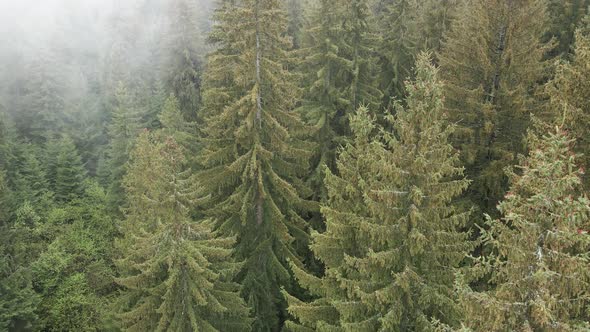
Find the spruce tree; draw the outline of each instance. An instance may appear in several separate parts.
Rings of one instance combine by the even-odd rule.
[[[426,0],[419,3],[418,20],[419,35],[418,43],[419,49],[423,49],[438,53],[442,50],[442,46],[446,36],[456,18],[458,9],[463,0]]]
[[[1,227],[8,223],[8,218],[10,210],[10,201],[9,203],[10,192],[7,184],[5,178],[5,173],[0,168],[0,227]]]
[[[162,132],[169,136],[173,137],[184,149],[190,164],[194,167],[196,155],[198,154],[199,148],[199,143],[197,137],[197,127],[195,122],[186,121],[183,116],[178,99],[174,95],[170,95],[166,100],[162,112],[157,116],[162,126]]]
[[[450,119],[459,125],[454,135],[454,144],[461,151],[468,177],[474,181],[466,195],[485,212],[493,214],[495,206],[506,190],[507,182],[502,170],[516,161],[516,155],[524,150],[524,141],[529,115],[535,108],[534,94],[547,69],[547,64],[541,60],[550,46],[540,42],[546,28],[547,21],[545,12],[546,4],[544,0],[509,1],[501,0],[478,0],[465,2],[462,6],[439,56],[442,76],[446,83],[445,96]]]
[[[378,46],[380,73],[379,77],[380,87],[384,94],[383,103],[383,107],[388,107],[393,99],[402,99],[404,95],[404,81],[410,77],[414,65],[415,57],[419,51],[419,31],[418,22],[419,5],[417,0],[381,0],[377,2],[376,14],[378,21],[380,39]]]
[[[306,8],[308,4],[308,0],[284,0],[288,15],[289,21],[287,30],[288,34],[293,40],[293,47],[298,50],[301,46],[301,41],[303,32],[305,17],[304,13]]]
[[[469,214],[456,209],[451,202],[467,188],[468,182],[463,176],[463,169],[457,166],[459,158],[448,140],[453,128],[447,121],[443,107],[442,86],[437,76],[437,70],[426,53],[418,57],[415,82],[407,82],[407,108],[396,103],[396,116],[387,115],[386,119],[395,131],[391,132],[381,127],[367,109],[362,108],[350,119],[354,138],[342,151],[338,159],[338,174],[328,172],[326,179],[329,200],[322,210],[328,224],[325,233],[313,233],[312,251],[325,265],[325,274],[320,279],[294,266],[295,274],[302,286],[318,299],[308,303],[288,295],[290,312],[296,320],[287,324],[287,329],[297,331],[429,331],[443,323],[456,326],[461,317],[453,294],[454,272],[471,247],[467,234],[458,230],[466,223]]]
[[[126,220],[123,226],[124,238],[120,243],[122,252],[117,264],[122,275],[116,282],[124,288],[120,300],[123,311],[120,316],[123,328],[130,331],[248,331],[250,327],[249,311],[239,294],[239,286],[230,280],[240,267],[231,260],[232,249],[235,239],[230,237],[217,237],[206,220],[194,221],[190,218],[190,210],[196,199],[194,183],[186,170],[182,147],[172,138],[150,133],[146,131],[138,139],[137,147],[133,150],[128,173],[125,178],[129,207],[126,212]]]
[[[572,61],[560,64],[557,69],[555,77],[547,86],[547,91],[551,101],[550,105],[555,109],[566,106],[568,110],[565,115],[565,121],[571,131],[570,136],[576,139],[576,144],[573,151],[581,154],[579,158],[579,164],[585,168],[590,167],[590,137],[588,137],[588,128],[590,128],[590,105],[587,100],[590,100],[590,83],[587,78],[590,77],[590,68],[587,63],[590,63],[590,30],[585,34],[581,28],[576,33],[575,47]],[[586,189],[590,188],[590,177],[584,173],[583,178],[583,184]]]
[[[51,204],[52,196],[47,180],[45,171],[40,161],[38,149],[32,144],[15,142],[11,147],[11,159],[8,165],[7,177],[9,185],[13,190],[16,203],[21,204],[29,201],[37,211],[43,211]]]
[[[548,32],[548,37],[556,39],[557,43],[555,48],[551,51],[550,55],[555,56],[563,56],[568,59],[571,57],[575,40],[575,33],[588,11],[590,4],[590,0],[548,0],[548,11],[550,19],[550,28]]]
[[[309,195],[300,178],[308,171],[309,144],[301,140],[307,133],[297,114],[291,111],[300,94],[293,76],[289,71],[291,42],[285,35],[288,19],[281,7],[281,0],[247,0],[236,3],[228,0],[222,2],[216,12],[214,27],[210,39],[216,43],[217,49],[210,55],[205,80],[204,105],[207,116],[203,149],[199,159],[204,170],[198,176],[203,195],[209,195],[209,200],[204,206],[205,213],[215,221],[217,230],[222,234],[238,236],[236,256],[245,263],[237,280],[244,286],[242,294],[254,311],[256,319],[253,324],[254,331],[277,331],[284,316],[284,308],[280,288],[292,289],[293,282],[287,260],[302,265],[298,249],[305,252],[307,238],[305,221],[299,216],[314,206],[301,198]]]
[[[115,210],[124,205],[124,190],[121,183],[125,173],[125,165],[127,161],[135,139],[139,133],[140,121],[140,116],[134,105],[130,94],[124,84],[120,82],[116,95],[116,106],[111,116],[111,122],[108,129],[110,141],[108,149],[108,164],[110,173],[109,190],[110,202],[111,208]]]
[[[56,155],[55,176],[55,181],[52,190],[53,190],[55,199],[59,202],[69,202],[77,198],[81,198],[85,189],[84,181],[86,177],[86,171],[82,163],[81,158],[73,141],[68,136],[64,136],[58,143],[59,148]]]
[[[530,150],[528,157],[522,157],[517,167],[509,169],[510,189],[498,207],[502,217],[498,220],[487,219],[486,228],[482,232],[481,241],[490,247],[490,254],[476,259],[476,264],[469,275],[476,280],[484,276],[489,279],[489,290],[479,292],[460,282],[459,289],[465,309],[465,326],[475,331],[584,331],[590,329],[590,276],[589,263],[590,237],[586,234],[590,227],[590,202],[586,195],[580,194],[583,170],[576,165],[577,156],[571,152],[574,143],[560,125],[547,132],[544,126],[528,134]]]
[[[200,107],[201,72],[202,72],[204,47],[201,37],[202,32],[199,26],[198,17],[199,9],[196,2],[188,0],[172,0],[169,4],[169,18],[168,45],[167,49],[170,53],[168,54],[165,62],[166,66],[165,73],[167,87],[178,99],[180,110],[186,120],[195,121],[197,117],[197,112]]]
[[[54,138],[56,134],[62,131],[66,119],[65,110],[66,102],[64,97],[65,91],[63,84],[64,66],[58,61],[56,51],[50,48],[46,48],[41,50],[34,60],[29,64],[29,70],[26,81],[24,84],[23,95],[19,107],[19,111],[15,117],[15,121],[20,134],[24,137],[36,143],[42,143],[49,139]]]
[[[304,35],[302,54],[304,76],[303,85],[305,89],[302,105],[298,110],[311,125],[316,129],[315,136],[318,146],[314,160],[316,167],[310,179],[316,200],[325,200],[325,189],[323,183],[323,173],[324,165],[333,170],[335,166],[335,149],[349,133],[347,121],[349,115],[362,104],[379,105],[382,94],[376,88],[373,47],[376,38],[374,34],[367,1],[363,0],[334,2],[334,1],[321,0],[316,2],[309,10],[308,25]]]

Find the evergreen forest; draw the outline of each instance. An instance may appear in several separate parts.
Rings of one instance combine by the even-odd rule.
[[[586,171],[590,166],[590,0],[0,0],[0,331],[343,332],[590,332],[590,176]]]

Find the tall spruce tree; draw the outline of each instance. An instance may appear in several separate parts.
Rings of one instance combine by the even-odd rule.
[[[289,37],[290,35],[293,41],[293,47],[298,50],[301,46],[301,42],[304,26],[305,17],[304,12],[307,7],[309,0],[284,0],[288,15],[288,28],[287,30]]]
[[[239,265],[232,262],[231,257],[235,237],[216,237],[208,222],[203,220],[196,222],[190,219],[190,210],[196,199],[195,184],[186,170],[182,147],[171,138],[145,131],[140,137],[131,157],[129,171],[125,178],[129,204],[123,229],[125,237],[121,242],[122,254],[117,263],[122,275],[116,282],[125,288],[120,298],[124,310],[120,316],[123,328],[132,331],[250,331],[249,311],[239,294],[239,286],[230,280],[239,269]]]
[[[316,166],[310,180],[317,200],[324,200],[326,196],[323,181],[323,171],[325,166],[333,170],[335,166],[335,150],[349,132],[347,121],[349,115],[362,104],[379,105],[381,94],[376,87],[373,47],[376,39],[371,20],[367,1],[361,0],[339,2],[320,0],[309,8],[308,24],[303,39],[303,63],[305,91],[302,104],[299,110],[307,121],[316,129],[315,136],[318,146],[314,160]]]
[[[419,7],[418,1],[414,0],[381,0],[377,2],[376,14],[379,24],[379,32],[380,38],[378,46],[379,60],[379,64],[381,69],[379,77],[380,87],[384,94],[383,107],[389,107],[393,99],[402,99],[404,95],[404,81],[410,77],[414,65],[415,57],[419,51],[418,39],[419,37],[418,29]]]
[[[241,2],[223,1],[216,12],[214,26],[210,39],[216,43],[217,50],[210,54],[205,84],[204,107],[208,116],[204,130],[205,136],[200,161],[204,170],[198,175],[204,195],[210,195],[204,212],[215,221],[219,233],[238,236],[235,256],[246,261],[237,280],[244,286],[242,294],[253,309],[256,318],[253,324],[254,331],[272,331],[278,329],[284,316],[285,307],[280,292],[281,287],[292,289],[293,283],[287,259],[301,266],[299,250],[305,251],[307,246],[306,222],[299,216],[314,206],[302,198],[311,195],[299,179],[307,172],[310,145],[301,139],[307,133],[297,114],[291,111],[299,95],[294,76],[289,71],[291,41],[285,36],[287,19],[280,0],[246,0]]]
[[[45,171],[40,161],[38,149],[33,144],[16,142],[10,146],[11,152],[10,156],[11,158],[8,162],[8,167],[7,178],[9,186],[13,189],[16,204],[22,204],[29,201],[37,211],[43,211],[51,203],[52,197],[47,180]]]
[[[560,64],[557,69],[556,77],[547,86],[547,91],[551,99],[551,107],[557,109],[564,106],[568,108],[565,119],[569,129],[571,130],[570,136],[576,139],[576,144],[573,151],[581,154],[578,159],[581,166],[587,169],[590,165],[590,137],[588,137],[588,128],[590,128],[590,105],[587,100],[590,100],[590,83],[587,78],[590,77],[590,45],[590,31],[585,32],[580,28],[576,34],[575,48],[572,61]],[[590,188],[590,177],[584,173],[583,178],[583,184],[586,189]]]
[[[120,83],[116,94],[116,106],[111,116],[111,122],[108,129],[110,141],[108,149],[109,183],[109,197],[111,208],[115,210],[124,205],[125,198],[122,182],[125,172],[125,167],[135,139],[139,133],[140,123],[140,116],[132,100],[132,97],[123,83]]]
[[[528,118],[535,105],[533,97],[537,83],[543,79],[547,65],[542,60],[550,45],[541,44],[540,40],[545,31],[547,21],[545,12],[546,4],[544,0],[509,1],[501,0],[478,0],[465,2],[461,8],[440,54],[441,74],[446,83],[446,105],[451,121],[460,124],[454,135],[454,143],[461,151],[467,174],[474,181],[466,195],[485,212],[494,213],[496,205],[506,190],[507,182],[502,170],[516,161],[516,155],[524,150],[524,138],[528,124]]]
[[[30,140],[36,143],[40,143],[44,142],[48,139],[54,138],[56,134],[62,131],[66,119],[65,112],[66,103],[64,97],[65,93],[63,83],[64,65],[58,61],[56,51],[50,48],[46,48],[41,50],[34,60],[29,64],[29,70],[27,78],[24,83],[21,101],[19,106],[19,110],[15,115],[15,121],[20,134]]]
[[[74,143],[68,136],[65,136],[58,141],[58,149],[56,159],[53,190],[55,199],[59,202],[69,202],[77,198],[81,198],[84,192],[84,181],[86,177],[86,172],[80,156]]]
[[[418,43],[419,49],[425,49],[433,52],[438,53],[442,50],[442,46],[446,35],[449,32],[453,22],[456,18],[458,9],[464,0],[426,0],[419,3],[418,22],[419,32],[418,30],[419,41]]]
[[[197,6],[197,2],[186,0],[173,0],[169,2],[169,15],[168,48],[169,53],[166,60],[165,74],[167,87],[177,97],[181,112],[186,120],[195,121],[201,101],[201,75],[203,64],[203,59],[204,47],[201,36],[202,34],[197,15],[200,9]]]
[[[575,33],[588,11],[590,4],[590,0],[548,0],[548,11],[551,25],[548,34],[548,38],[552,37],[556,39],[557,43],[556,47],[549,53],[553,56],[563,56],[566,58],[570,58],[572,54],[575,38]]]
[[[586,195],[580,195],[582,170],[576,166],[577,156],[571,152],[574,141],[570,139],[563,128],[558,126],[547,133],[541,134],[531,130],[528,137],[530,152],[529,156],[520,160],[519,166],[508,171],[511,183],[510,190],[498,207],[503,217],[498,220],[489,219],[480,239],[492,249],[490,254],[477,259],[470,277],[489,277],[490,290],[477,292],[462,283],[459,288],[465,307],[466,316],[465,326],[475,331],[584,331],[590,329],[590,273],[589,264],[590,236],[586,233],[590,228],[590,202]],[[539,131],[545,132],[547,128],[543,127]]]
[[[338,159],[338,174],[328,173],[326,180],[329,197],[328,203],[322,208],[327,224],[326,232],[313,234],[312,250],[326,266],[325,276],[318,278],[294,266],[295,274],[302,285],[318,298],[309,304],[288,295],[290,312],[297,320],[287,323],[287,329],[296,331],[430,331],[442,323],[456,326],[461,317],[453,296],[454,272],[471,247],[466,234],[458,230],[468,220],[468,213],[457,211],[451,202],[467,188],[468,182],[463,176],[463,169],[457,166],[459,157],[447,140],[453,129],[447,121],[443,107],[442,86],[428,54],[421,54],[418,59],[415,82],[407,82],[407,107],[396,104],[396,116],[387,116],[390,125],[395,128],[395,132],[386,131],[363,107],[350,119],[354,138],[343,150]]]
[[[162,111],[158,117],[162,126],[162,130],[165,134],[173,137],[184,149],[190,164],[194,167],[195,159],[198,154],[200,143],[199,145],[197,134],[197,127],[195,122],[186,121],[180,109],[180,105],[178,100],[174,95],[170,95],[166,100]]]

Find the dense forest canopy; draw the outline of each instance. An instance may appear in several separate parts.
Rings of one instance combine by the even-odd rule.
[[[0,0],[0,331],[523,331],[590,331],[590,317],[590,164],[590,0],[20,0]]]

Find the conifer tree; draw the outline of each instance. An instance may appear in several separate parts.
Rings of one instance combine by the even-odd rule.
[[[187,154],[187,158],[192,167],[194,165],[196,156],[199,150],[199,143],[197,139],[197,134],[196,123],[185,120],[181,111],[179,101],[174,95],[170,95],[166,100],[162,111],[158,117],[162,127],[162,132],[169,136],[173,137],[177,143],[181,145]]]
[[[227,237],[216,237],[208,222],[203,220],[196,222],[191,219],[189,214],[196,197],[194,183],[186,171],[182,148],[172,138],[151,134],[146,131],[140,137],[131,157],[129,171],[125,178],[129,204],[123,229],[125,237],[121,242],[122,254],[117,263],[122,275],[116,282],[125,288],[121,297],[123,312],[120,316],[124,329],[132,331],[248,331],[250,327],[249,311],[239,294],[239,286],[230,280],[240,267],[231,261],[232,248],[235,238]]]
[[[287,32],[291,37],[293,41],[293,49],[300,49],[305,18],[304,17],[305,8],[307,8],[308,0],[285,0],[286,6],[287,11],[289,20]]]
[[[86,177],[86,171],[82,163],[81,158],[73,141],[68,136],[64,136],[58,143],[59,148],[56,155],[55,176],[55,181],[52,190],[53,190],[55,199],[59,202],[68,202],[81,197],[84,192],[84,181]]]
[[[174,0],[169,2],[170,10],[170,18],[168,48],[169,54],[166,61],[166,82],[170,91],[178,98],[180,110],[186,120],[195,121],[197,117],[197,113],[200,106],[201,73],[202,69],[204,47],[202,43],[201,35],[201,31],[197,17],[199,9],[196,2],[188,0]]]
[[[590,328],[590,277],[589,262],[590,238],[586,233],[590,227],[590,202],[586,195],[580,195],[582,170],[576,166],[577,156],[572,153],[573,142],[562,127],[558,126],[545,134],[537,134],[538,130],[546,131],[545,126],[530,132],[528,137],[530,152],[527,158],[522,157],[518,166],[509,170],[510,190],[498,207],[503,217],[498,220],[489,219],[480,239],[492,249],[490,254],[477,259],[470,277],[480,278],[484,276],[489,279],[489,290],[478,292],[461,283],[459,288],[465,308],[465,325],[475,331],[583,331]]]
[[[5,179],[5,175],[4,171],[0,170],[0,227],[8,223],[8,217],[10,209],[9,202],[9,189]]]
[[[307,121],[316,128],[315,138],[318,143],[315,161],[316,167],[311,178],[311,183],[318,201],[325,199],[325,190],[323,184],[323,166],[334,169],[335,163],[335,150],[349,132],[347,121],[348,115],[362,104],[378,105],[382,96],[376,87],[373,49],[375,39],[367,1],[361,0],[337,2],[321,0],[310,7],[309,21],[303,42],[303,51],[304,85],[306,89],[303,104],[299,110]]]
[[[444,40],[451,27],[453,22],[456,18],[458,9],[463,0],[426,0],[419,2],[418,20],[419,36],[418,49],[423,49],[438,53],[441,51]]]
[[[576,140],[574,151],[581,154],[578,159],[579,164],[585,168],[590,167],[590,137],[588,137],[588,128],[590,128],[590,105],[587,100],[590,100],[590,83],[587,78],[590,77],[590,68],[587,63],[590,63],[590,30],[585,34],[581,28],[576,33],[575,47],[572,62],[559,64],[554,80],[547,85],[547,91],[551,99],[551,107],[558,109],[565,106],[568,110],[565,116],[566,123],[571,131],[570,136]],[[585,188],[590,188],[590,178],[586,174],[582,175]]]
[[[237,280],[244,286],[242,294],[254,311],[253,331],[273,331],[279,328],[284,312],[280,287],[291,289],[293,283],[287,260],[302,265],[297,249],[306,250],[306,222],[299,216],[314,206],[301,198],[309,195],[300,178],[307,172],[310,146],[301,139],[307,133],[297,114],[291,111],[300,94],[293,76],[288,70],[290,41],[286,36],[287,18],[281,7],[282,0],[245,0],[238,4],[228,0],[221,3],[214,18],[217,22],[209,38],[216,43],[217,49],[210,55],[205,79],[204,106],[207,117],[203,150],[199,159],[204,170],[198,176],[203,195],[211,195],[203,211],[214,220],[221,234],[238,236],[235,256],[246,261]]]
[[[354,138],[343,150],[338,159],[338,174],[328,173],[326,178],[329,200],[322,209],[327,225],[326,233],[313,233],[312,251],[325,265],[325,276],[318,278],[294,266],[295,274],[302,285],[318,298],[309,304],[288,295],[290,312],[297,320],[287,323],[287,329],[297,331],[428,331],[442,323],[456,326],[460,317],[453,294],[454,272],[471,247],[466,234],[457,230],[468,220],[468,213],[458,211],[451,202],[467,188],[468,182],[462,175],[462,168],[458,167],[459,156],[448,142],[453,127],[447,122],[443,108],[442,85],[427,53],[418,57],[415,82],[407,82],[407,107],[396,104],[396,116],[385,117],[396,132],[390,132],[381,127],[367,109],[362,108],[350,119]]]
[[[17,143],[11,145],[11,159],[9,163],[7,176],[9,185],[13,190],[15,200],[19,205],[29,201],[37,211],[42,211],[50,204],[52,194],[49,189],[45,171],[41,164],[39,156],[40,154],[34,145],[29,143]]]
[[[524,150],[524,139],[530,113],[535,109],[534,94],[537,89],[536,84],[543,79],[548,65],[542,60],[550,45],[541,44],[540,40],[545,31],[547,21],[545,12],[546,4],[544,0],[509,1],[501,0],[466,1],[461,8],[440,54],[441,74],[446,83],[446,104],[451,120],[459,125],[454,136],[454,144],[461,150],[468,177],[474,180],[467,196],[485,212],[493,213],[496,204],[505,192],[507,183],[502,171],[506,166],[515,162],[517,153]]]
[[[0,245],[0,329],[4,331],[25,331],[33,328],[33,324],[37,319],[36,308],[39,302],[39,297],[33,289],[29,270],[15,262],[8,248],[10,241],[4,237],[8,235],[5,228],[1,228],[2,234],[0,237],[3,241]]]
[[[20,134],[25,137],[36,143],[42,143],[49,139],[54,138],[56,134],[61,132],[66,119],[65,110],[66,103],[64,97],[63,75],[64,67],[56,58],[55,50],[51,49],[43,49],[30,64],[30,69],[24,87],[24,94],[20,108],[15,118],[16,124]]]
[[[124,205],[124,190],[121,183],[125,173],[125,165],[127,161],[135,139],[139,132],[140,122],[140,117],[138,112],[134,106],[130,95],[124,84],[120,82],[116,95],[116,106],[112,114],[112,118],[108,130],[110,141],[108,151],[108,163],[110,174],[109,192],[111,208],[116,209]]]
[[[379,32],[380,36],[378,53],[381,72],[379,76],[380,88],[384,93],[383,106],[388,107],[393,99],[402,99],[404,95],[404,81],[410,77],[414,65],[415,57],[419,51],[418,39],[419,37],[418,29],[419,7],[418,1],[414,0],[382,0],[377,3],[376,14],[379,24]]]
[[[548,0],[548,11],[551,25],[548,33],[549,37],[555,38],[557,42],[556,47],[551,51],[550,55],[555,56],[563,56],[569,59],[572,54],[575,38],[575,32],[579,27],[590,6],[590,0]]]
[[[343,17],[343,25],[345,36],[345,43],[343,46],[343,53],[349,61],[347,73],[345,80],[346,93],[345,95],[347,112],[345,118],[354,112],[362,105],[373,107],[377,107],[380,103],[383,96],[382,92],[377,88],[377,62],[375,50],[377,40],[377,35],[375,25],[373,21],[370,9],[370,1],[364,0],[353,0],[345,3]],[[350,131],[345,128],[341,130],[347,133]]]

